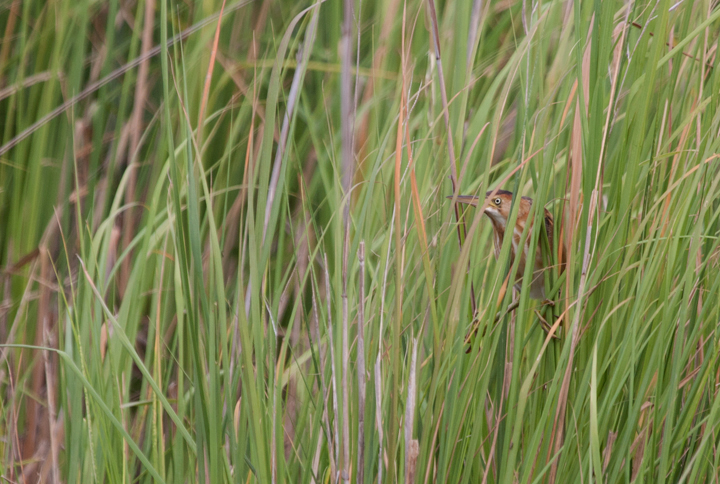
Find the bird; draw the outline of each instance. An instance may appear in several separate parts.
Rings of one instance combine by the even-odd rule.
[[[508,191],[498,189],[486,192],[484,213],[490,219],[493,229],[494,255],[498,260],[507,228],[507,222],[510,216],[513,193]],[[530,290],[529,296],[534,299],[541,300],[545,304],[554,305],[546,297],[543,273],[546,268],[543,258],[543,246],[539,241],[535,250],[533,277],[529,286]],[[510,255],[510,262],[514,264],[523,231],[534,200],[523,195],[519,200],[519,207],[515,226],[512,232],[512,243]],[[516,273],[514,287],[520,293],[530,244],[530,238],[528,235],[524,248],[521,253]],[[544,222],[550,249],[553,247],[553,229],[554,223],[552,215],[548,210],[544,208]],[[477,207],[481,201],[478,196],[470,195],[460,195],[456,197],[457,202]],[[561,274],[565,268],[564,256],[567,252],[563,249],[560,253],[559,268]],[[552,263],[553,257],[549,253],[546,260]],[[446,198],[454,198],[450,196]]]

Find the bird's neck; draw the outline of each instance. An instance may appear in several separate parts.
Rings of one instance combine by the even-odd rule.
[[[505,224],[502,223],[496,220],[492,217],[490,217],[491,222],[495,231],[499,236],[501,241],[504,236],[505,230]]]

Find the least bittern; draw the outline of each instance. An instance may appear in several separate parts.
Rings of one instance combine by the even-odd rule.
[[[492,224],[495,258],[499,258],[502,245],[507,229],[507,224],[510,214],[513,193],[503,190],[498,190],[494,192],[490,191],[486,193],[484,214],[488,216]],[[553,260],[552,254],[544,254],[544,247],[539,240],[535,250],[533,276],[529,286],[531,298],[541,300],[546,304],[554,305],[545,298],[545,289],[544,272],[547,268],[545,261],[551,264]],[[514,263],[520,241],[533,201],[530,197],[520,197],[516,222],[512,232],[512,240],[510,256],[510,263]],[[515,276],[514,286],[519,293],[522,287],[522,278],[524,274],[530,248],[530,238],[528,234],[522,251]],[[552,251],[553,243],[553,218],[549,211],[544,209],[544,222],[550,250]],[[480,200],[477,196],[461,196],[456,197],[458,202],[478,207]],[[561,274],[565,267],[564,258],[566,251],[561,250],[559,260],[559,269]],[[542,322],[547,324],[543,318],[538,314]]]

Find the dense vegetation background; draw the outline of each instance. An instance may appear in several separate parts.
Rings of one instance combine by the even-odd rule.
[[[459,483],[716,482],[720,467],[720,333],[720,71],[717,67],[720,9],[716,0],[645,1],[329,0],[321,1],[5,0],[0,18],[0,476],[6,482],[436,482]],[[457,212],[449,199],[455,183],[459,194],[480,194],[497,187],[535,198],[533,216],[545,206],[556,218],[554,256],[545,282],[556,306],[542,308],[523,291],[516,311],[506,311],[516,296],[507,286],[509,243],[495,261],[490,224],[478,209]],[[557,271],[558,240],[566,244],[567,271]],[[534,227],[525,233],[533,247],[548,240]],[[465,336],[474,323],[479,329],[468,354]],[[552,325],[556,340],[540,329],[539,314]]]

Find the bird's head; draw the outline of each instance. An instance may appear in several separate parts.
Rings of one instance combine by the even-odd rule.
[[[486,206],[484,213],[490,217],[495,222],[501,226],[504,227],[510,215],[510,211],[512,200],[512,193],[504,190],[497,190],[493,195],[493,191],[488,191],[485,198]]]
[[[498,190],[493,193],[493,191],[487,191],[485,198],[485,207],[484,212],[493,222],[496,229],[504,229],[509,218],[513,195],[510,191]],[[523,224],[529,213],[532,199],[525,197],[519,199],[520,205],[518,211],[517,223]],[[477,207],[479,204],[479,200],[478,196],[460,195],[455,198],[458,203],[462,203]],[[451,195],[447,199],[454,199]]]

